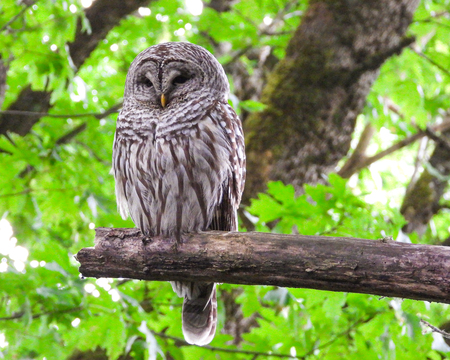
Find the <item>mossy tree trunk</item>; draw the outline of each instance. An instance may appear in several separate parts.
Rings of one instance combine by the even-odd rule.
[[[245,199],[255,196],[258,191],[263,191],[268,180],[279,180],[293,184],[298,189],[305,183],[316,183],[321,181],[326,174],[335,168],[339,160],[348,153],[357,115],[361,112],[367,95],[383,62],[392,55],[400,53],[402,49],[414,40],[405,35],[419,0],[385,0],[374,2],[354,2],[330,0],[326,1],[312,1],[299,26],[286,49],[286,57],[278,63],[263,91],[261,101],[268,106],[261,113],[253,113],[246,121],[244,126],[246,135],[249,177],[247,181]]]

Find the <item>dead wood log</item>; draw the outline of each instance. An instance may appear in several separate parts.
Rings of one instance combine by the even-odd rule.
[[[450,303],[450,247],[407,244],[384,239],[372,240],[316,236],[286,235],[267,233],[206,232],[186,235],[183,244],[178,244],[174,238],[146,238],[136,229],[96,228],[95,248],[82,248],[75,257],[81,263],[80,272],[84,277],[106,277],[151,280],[212,281],[222,283],[257,285],[274,285],[284,287],[297,287],[371,294],[394,297]]]

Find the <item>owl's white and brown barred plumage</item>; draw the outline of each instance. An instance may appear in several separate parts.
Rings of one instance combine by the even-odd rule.
[[[113,171],[116,182],[116,193],[119,210],[124,219],[129,214],[138,228],[145,234],[151,236],[176,236],[179,240],[184,233],[195,232],[209,229],[231,231],[237,230],[237,214],[245,179],[245,162],[244,141],[240,120],[227,102],[229,85],[223,68],[213,56],[202,47],[188,43],[179,42],[155,45],[140,53],[132,63],[127,76],[123,108],[118,118],[113,150]],[[173,282],[172,286],[179,296],[184,297],[182,320],[185,339],[190,343],[201,345],[208,344],[214,336],[217,322],[217,307],[215,283],[191,283]]]

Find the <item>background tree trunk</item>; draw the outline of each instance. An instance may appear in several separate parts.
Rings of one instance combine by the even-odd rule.
[[[356,118],[364,106],[365,100],[383,62],[392,55],[400,53],[403,48],[414,40],[404,36],[419,0],[363,2],[331,1],[312,1],[299,27],[293,36],[286,50],[286,57],[278,63],[263,92],[261,101],[268,106],[262,113],[253,113],[246,121],[244,127],[247,142],[248,174],[245,197],[246,201],[263,190],[268,180],[279,180],[293,184],[298,189],[305,183],[313,184],[323,180],[323,176],[334,169],[338,162],[348,152]]]

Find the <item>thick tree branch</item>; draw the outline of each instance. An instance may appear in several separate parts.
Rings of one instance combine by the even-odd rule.
[[[362,239],[257,233],[208,232],[186,235],[183,244],[177,244],[174,239],[146,238],[136,229],[120,229],[98,228],[96,232],[95,247],[81,249],[75,258],[81,263],[80,272],[84,277],[116,277],[148,280],[209,281],[253,285],[271,285],[363,293],[394,297],[450,303],[450,248],[441,246],[418,245],[401,243],[385,240],[378,241]]]

